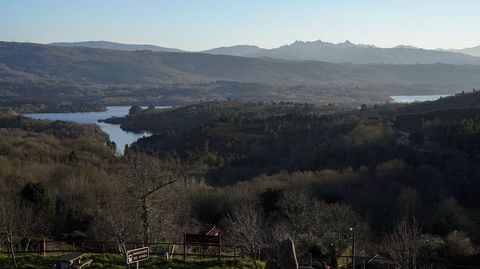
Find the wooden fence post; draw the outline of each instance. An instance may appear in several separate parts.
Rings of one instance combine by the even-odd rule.
[[[221,234],[217,235],[219,236],[219,240],[218,253],[218,259],[221,260],[221,251],[222,245]]]
[[[185,263],[186,260],[186,233],[184,233],[183,250],[184,248],[183,255],[183,259]]]

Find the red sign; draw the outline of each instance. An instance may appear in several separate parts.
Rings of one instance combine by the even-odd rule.
[[[144,248],[140,248],[132,250],[127,251],[126,255],[126,259],[128,265],[129,264],[146,260],[150,259],[149,258],[149,248],[147,247],[142,247]]]

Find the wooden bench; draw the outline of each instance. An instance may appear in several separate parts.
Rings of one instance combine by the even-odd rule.
[[[92,260],[84,261],[82,261],[83,255],[85,254],[79,253],[71,253],[58,257],[55,262],[54,268],[59,269],[79,269],[87,267],[92,263]]]

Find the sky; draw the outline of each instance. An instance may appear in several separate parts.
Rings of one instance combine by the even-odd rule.
[[[266,48],[272,48],[292,43],[297,40],[306,41],[320,40],[337,43],[349,40],[354,43],[371,44],[383,47],[391,47],[402,44],[430,49],[443,48],[462,48],[480,45],[480,0],[293,0],[80,0],[0,0],[0,40],[7,41],[46,43],[61,41],[105,40],[125,43],[142,44],[150,44],[193,51],[240,44],[256,45]]]

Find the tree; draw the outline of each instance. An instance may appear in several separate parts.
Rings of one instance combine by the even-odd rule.
[[[50,202],[49,198],[47,196],[47,192],[43,184],[39,182],[29,182],[24,186],[20,192],[21,202],[25,209],[29,209],[23,221],[22,230],[22,234],[23,238],[26,242],[25,247],[25,251],[27,251],[29,247],[31,239],[39,233],[46,232],[48,224],[47,218],[48,214],[47,212]]]
[[[36,182],[28,182],[22,189],[20,193],[23,199],[24,199],[38,206],[45,205],[43,204],[48,204],[48,199],[46,195],[46,191],[44,186],[42,183]]]
[[[137,206],[137,207],[140,212],[140,217],[142,221],[143,233],[142,237],[144,243],[149,243],[149,203],[148,199],[154,194],[168,186],[185,178],[186,176],[186,170],[182,168],[179,160],[157,156],[149,156],[143,153],[133,153],[126,156],[128,165],[127,183],[126,188],[133,199],[132,203]]]
[[[234,210],[227,218],[227,224],[230,230],[230,235],[232,240],[249,251],[256,269],[258,269],[257,261],[256,258],[258,253],[258,249],[263,246],[266,240],[265,235],[267,234],[262,230],[265,226],[263,214],[259,208],[253,203],[248,203],[242,205]]]
[[[475,254],[475,249],[471,242],[470,238],[464,233],[459,231],[452,231],[446,236],[445,241],[446,241],[444,253],[451,260],[456,260]]]
[[[115,142],[110,140],[107,140],[106,144],[108,148],[109,146],[110,150],[111,148],[113,152],[116,152],[117,150],[117,146]]]
[[[120,191],[119,192],[110,194],[103,197],[102,205],[99,211],[100,214],[97,222],[98,228],[112,240],[115,242],[120,253],[125,254],[127,250],[126,243],[137,239],[141,236],[141,222],[138,215],[138,211],[134,204],[128,199],[129,195],[126,191]]]
[[[17,211],[19,207],[18,201],[10,199],[6,199],[3,195],[0,198],[0,204],[2,205],[0,208],[0,231],[2,235],[6,240],[8,244],[10,256],[12,260],[11,259],[14,268],[18,268],[15,252],[14,243],[15,236],[19,233],[19,229],[18,224],[19,223]]]
[[[279,210],[278,204],[281,198],[282,194],[282,190],[268,188],[265,192],[260,195],[260,204],[262,207],[267,218],[271,213],[273,213]]]
[[[133,116],[143,111],[143,110],[140,106],[136,105],[135,105],[133,106],[129,109],[128,117],[129,116]]]
[[[350,237],[351,233],[349,229],[356,226],[361,220],[356,213],[347,205],[337,203],[329,204],[311,197],[304,191],[301,190],[297,191],[286,191],[280,203],[281,210],[281,214],[286,220],[290,227],[290,231],[293,231],[292,237],[295,237],[298,241],[302,241],[308,247],[318,246],[322,247],[322,251],[326,253],[331,243],[333,243],[341,249],[346,249],[351,243]],[[364,234],[362,230],[357,232],[358,238],[363,238]]]
[[[387,237],[385,244],[385,248],[389,255],[395,262],[398,267],[404,269],[413,269],[417,268],[417,261],[420,251],[420,245],[421,232],[419,226],[414,219],[403,218],[403,219],[396,223],[392,232]]]
[[[438,206],[437,211],[438,218],[438,222],[434,226],[434,231],[441,235],[446,235],[450,232],[455,230],[459,230],[468,227],[469,223],[468,217],[464,212],[462,207],[454,197],[449,197],[442,200]]]
[[[416,189],[412,187],[408,187],[401,189],[397,197],[397,200],[394,209],[395,213],[397,213],[397,216],[406,216],[410,218],[414,218],[417,220],[421,221],[424,214],[423,209],[423,204],[421,200],[420,195]]]
[[[156,109],[157,108],[153,105],[149,105],[147,109],[147,110],[152,111]]]
[[[38,233],[42,228],[44,223],[41,218],[38,218],[35,208],[21,200],[18,194],[10,192],[11,193],[6,193],[0,194],[0,236],[4,238],[7,241],[12,264],[13,264],[14,268],[18,268],[18,265],[16,261],[15,244],[15,240]]]

